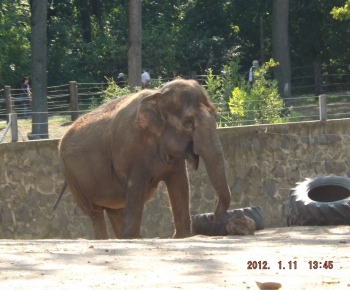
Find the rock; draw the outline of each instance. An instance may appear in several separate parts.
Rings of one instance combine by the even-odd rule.
[[[256,281],[256,283],[259,288],[259,289],[264,290],[268,290],[266,289],[272,290],[276,289],[277,290],[281,288],[283,286],[279,283],[273,282],[263,282],[263,283]]]
[[[226,229],[229,235],[254,235],[256,229],[255,222],[254,220],[244,215],[243,211],[241,210],[236,210],[233,215],[229,220],[226,226]]]
[[[28,133],[27,136],[28,140],[40,140],[41,138],[41,137],[32,133]]]

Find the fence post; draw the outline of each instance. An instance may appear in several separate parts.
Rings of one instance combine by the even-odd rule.
[[[74,121],[79,117],[79,113],[78,98],[78,93],[77,82],[75,81],[70,81],[69,84],[70,101],[71,115],[71,120]]]
[[[195,80],[197,80],[197,76],[196,71],[191,71],[190,73],[190,77],[188,78]]]
[[[16,113],[12,113],[10,116],[11,120],[11,142],[17,142],[18,140],[18,128],[17,119],[17,115]]]
[[[9,86],[5,86],[4,91],[6,103],[6,109],[7,119],[7,123],[9,123],[10,119],[10,115],[8,115],[12,113],[12,108],[11,91],[11,87]]]
[[[322,77],[321,64],[319,62],[315,62],[314,65],[315,83],[315,96],[317,96],[321,95],[322,91]]]
[[[327,116],[326,101],[326,96],[327,95],[323,94],[319,96],[319,101],[320,117],[320,121],[325,121],[327,120]]]

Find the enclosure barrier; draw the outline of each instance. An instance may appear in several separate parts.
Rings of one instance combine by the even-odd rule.
[[[350,114],[346,107],[349,105],[348,96],[350,99],[350,90],[344,92],[330,93],[325,94],[325,86],[330,85],[323,80],[334,76],[330,74],[326,75],[320,71],[322,67],[315,63],[314,72],[314,76],[310,76],[315,82],[319,94],[303,95],[295,97],[284,98],[285,108],[281,116],[289,116],[285,122],[322,121],[333,119],[350,118]],[[79,116],[88,112],[103,101],[102,95],[110,95],[106,89],[109,83],[78,83],[75,81],[70,81],[69,83],[47,88],[47,106],[48,110],[45,112],[32,112],[38,114],[48,114],[48,118],[59,119],[63,119],[62,123],[68,123],[76,120]],[[254,109],[244,109],[244,114],[248,117],[243,120],[230,113],[227,103],[222,101],[213,102],[218,110],[218,127],[238,126],[277,123],[280,122],[264,118],[266,114],[276,109],[259,104],[265,100],[247,100],[243,102],[254,103],[245,107]],[[21,89],[13,89],[9,86],[5,86],[0,92],[0,119],[6,119],[7,125],[10,121],[10,115],[15,112],[20,121],[25,115],[25,110],[19,101],[21,98]],[[195,79],[206,88],[207,75],[198,75],[192,71],[189,78]],[[0,134],[6,134],[10,127],[6,128],[4,126],[0,128]],[[62,138],[60,135],[50,138]],[[350,82],[341,84],[344,85],[350,84]],[[293,91],[298,87],[293,86]],[[341,77],[347,77],[343,73]],[[37,124],[32,121],[31,125]],[[17,133],[21,136],[21,132]],[[296,114],[289,114],[295,112]]]
[[[0,142],[1,144],[9,129],[11,129],[11,142],[17,142],[18,140],[18,129],[17,118],[17,114],[13,113],[12,113],[8,115],[9,120],[7,125],[2,134],[0,137]]]
[[[81,111],[79,108],[79,96],[88,95],[85,93],[79,93],[78,88],[78,83],[75,81],[70,81],[68,86],[69,106],[70,117],[71,121],[75,121],[79,116]],[[9,122],[9,117],[12,112],[16,110],[14,104],[14,99],[11,95],[11,86],[5,86],[4,93],[6,108],[7,122]],[[323,121],[327,120],[326,94],[322,94],[314,97],[319,100],[319,120]],[[288,98],[284,100],[287,101],[296,100],[300,98]],[[196,79],[202,78],[205,76],[196,76]],[[221,113],[229,113],[227,112],[218,112]],[[98,85],[106,85],[102,83]],[[51,96],[47,98],[51,100]],[[60,107],[64,107],[61,104]],[[217,105],[222,105],[220,104],[214,104]],[[96,94],[102,94],[101,93]]]

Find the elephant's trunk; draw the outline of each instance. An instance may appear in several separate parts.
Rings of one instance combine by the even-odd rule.
[[[215,126],[210,130],[206,130],[206,132],[196,134],[194,138],[194,148],[195,152],[201,156],[204,162],[206,169],[208,175],[214,189],[218,195],[219,199],[214,215],[212,222],[214,222],[222,217],[229,207],[231,199],[231,194],[228,185],[225,170],[223,152],[220,140],[217,134]]]

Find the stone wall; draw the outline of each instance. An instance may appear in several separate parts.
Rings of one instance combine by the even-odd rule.
[[[350,119],[270,125],[250,126],[217,129],[224,149],[227,177],[232,193],[231,209],[252,206],[261,206],[265,214],[265,227],[287,226],[283,217],[283,204],[287,199],[289,190],[308,177],[333,174],[340,175],[348,174],[350,145],[349,139]],[[57,197],[63,182],[59,164],[57,150],[58,140],[46,140],[0,144],[0,238],[19,239],[71,238],[94,238],[89,220],[76,205],[69,191],[65,193],[56,211],[53,213],[52,207]],[[173,230],[172,217],[164,183],[162,183],[151,201],[145,206],[141,232],[144,237],[171,237]],[[207,176],[202,162],[197,172],[189,170],[191,189],[191,214],[211,212],[215,209],[217,198]]]

